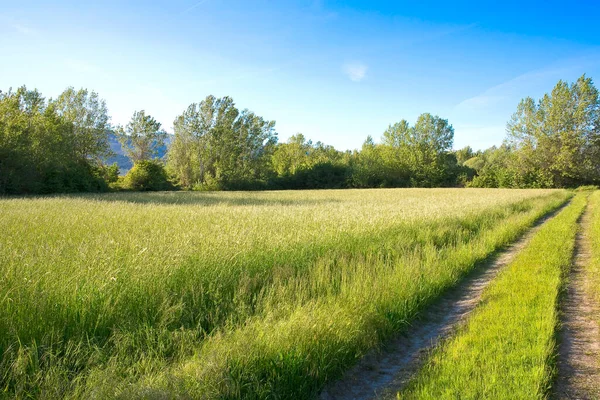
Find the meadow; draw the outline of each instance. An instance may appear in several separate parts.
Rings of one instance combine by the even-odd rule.
[[[0,199],[0,382],[4,398],[314,398],[326,383],[338,378],[364,354],[401,331],[446,290],[454,286],[498,250],[516,239],[540,218],[565,203],[573,194],[561,190],[417,189],[191,193],[121,193]]]

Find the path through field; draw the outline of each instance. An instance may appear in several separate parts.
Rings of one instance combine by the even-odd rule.
[[[600,330],[594,318],[600,315],[600,308],[590,296],[586,289],[588,279],[585,269],[590,261],[590,245],[588,236],[591,214],[588,208],[581,219],[580,230],[577,237],[573,267],[570,273],[567,289],[561,308],[561,326],[558,363],[558,375],[554,391],[554,397],[560,399],[600,399]]]
[[[374,351],[366,356],[340,380],[325,388],[320,396],[320,400],[356,400],[365,399],[396,398],[396,393],[403,388],[425,360],[427,353],[442,339],[448,336],[467,316],[477,305],[483,291],[501,269],[509,264],[520,250],[524,248],[542,224],[559,212],[562,207],[542,219],[521,238],[499,254],[486,265],[481,267],[463,282],[428,309],[424,316],[398,338],[393,340],[378,352]]]

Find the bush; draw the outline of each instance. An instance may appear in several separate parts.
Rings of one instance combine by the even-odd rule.
[[[297,189],[339,189],[349,187],[350,176],[351,172],[347,166],[335,164],[327,162],[318,163],[310,167],[301,168],[293,174],[275,178],[270,182],[270,186],[275,189],[286,189],[290,190]]]
[[[163,165],[155,161],[138,161],[123,179],[122,187],[125,189],[140,191],[151,191],[168,190],[172,188]]]

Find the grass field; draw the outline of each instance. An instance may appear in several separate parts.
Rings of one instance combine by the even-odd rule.
[[[535,220],[564,203],[571,196],[567,191],[545,190],[409,189],[239,193],[141,193],[17,199],[0,199],[0,325],[1,381],[4,397],[71,398],[310,398],[382,340],[400,331],[429,303],[471,271],[482,260],[523,233]]]
[[[545,224],[510,266],[495,280],[484,294],[479,308],[460,331],[444,344],[436,349],[425,366],[406,391],[397,396],[402,399],[511,399],[527,399],[546,398],[549,392],[554,371],[555,333],[558,322],[558,304],[560,292],[571,264],[578,226],[578,220],[586,205],[588,195],[580,194],[555,218]]]

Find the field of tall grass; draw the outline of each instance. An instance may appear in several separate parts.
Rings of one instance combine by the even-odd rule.
[[[571,203],[554,218],[542,226],[528,245],[485,291],[479,307],[455,336],[436,349],[420,372],[413,380],[406,391],[398,395],[398,399],[547,399],[552,383],[556,345],[555,333],[559,322],[558,305],[560,294],[571,266],[579,219],[586,206],[587,194],[578,194]]]
[[[572,195],[558,190],[400,189],[240,193],[137,193],[0,199],[0,385],[6,398],[313,398],[328,380],[336,379],[367,351],[401,330],[424,308],[494,252],[514,240],[539,218],[562,204]]]

